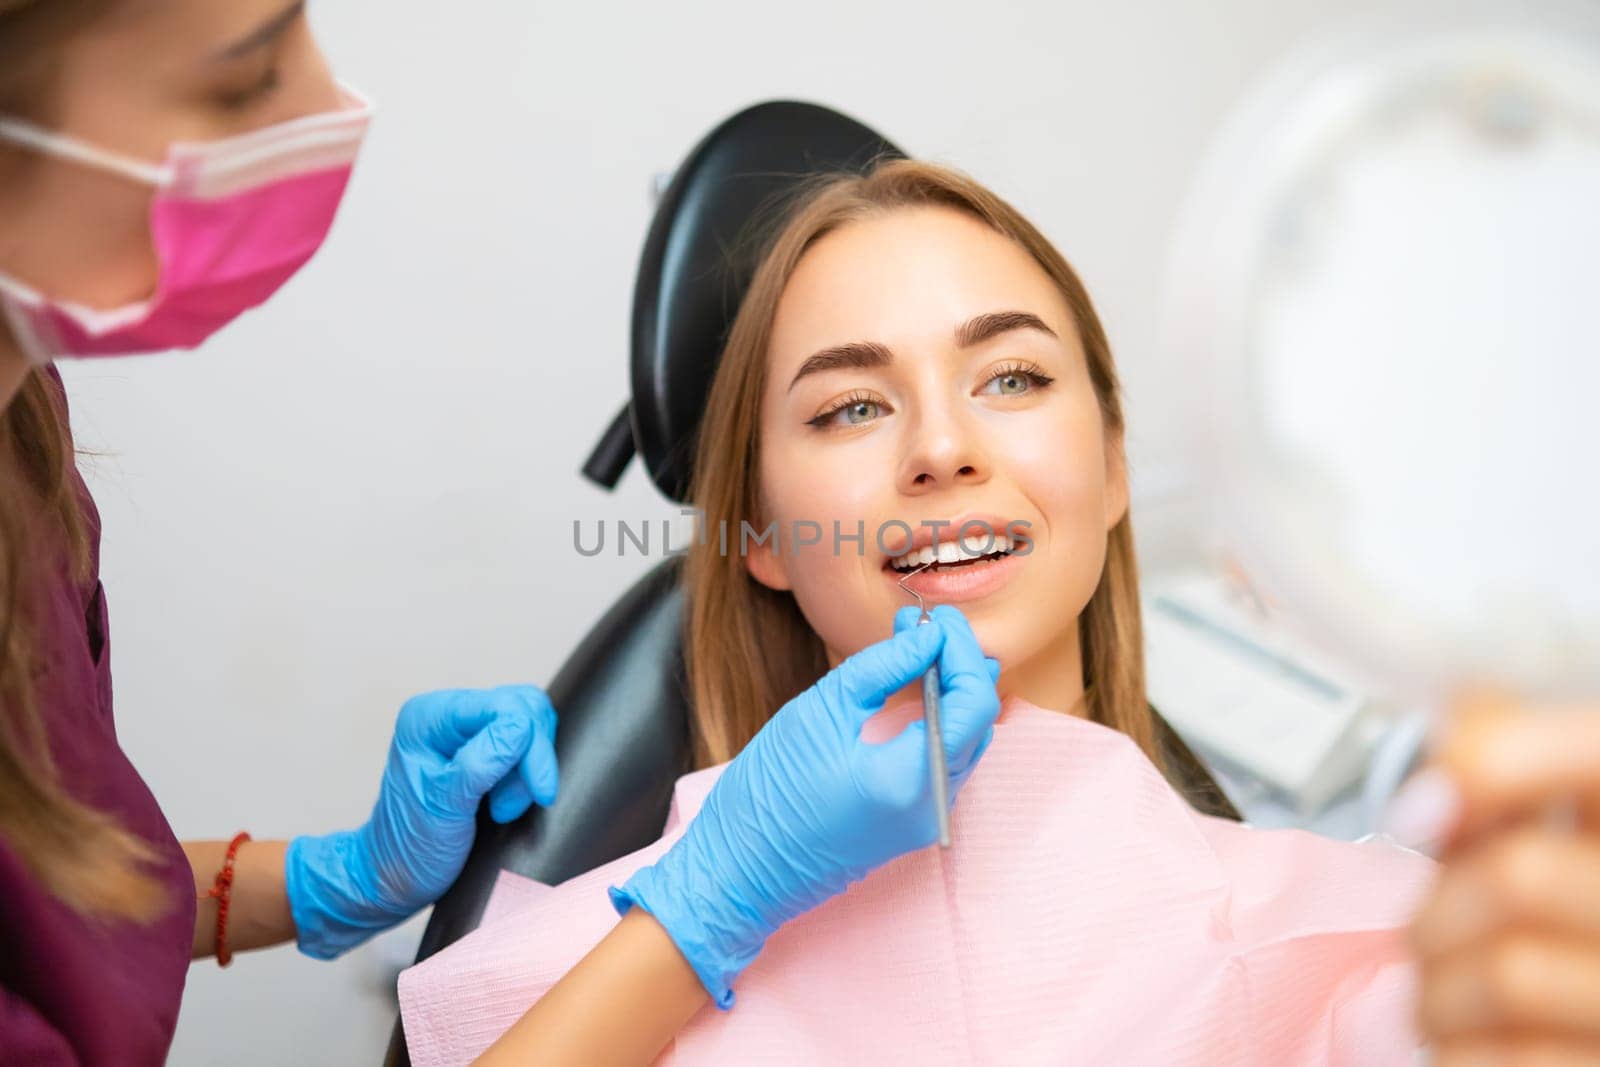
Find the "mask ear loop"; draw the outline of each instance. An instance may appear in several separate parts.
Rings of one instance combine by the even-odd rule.
[[[69,137],[47,131],[21,120],[0,116],[0,138],[43,153],[122,176],[143,184],[159,187],[171,184],[174,171],[169,166],[152,164],[117,153],[101,149]]]

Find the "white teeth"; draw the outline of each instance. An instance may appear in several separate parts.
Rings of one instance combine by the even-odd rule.
[[[910,569],[934,563],[953,563],[997,552],[1009,554],[1012,550],[1011,538],[1003,534],[996,534],[991,542],[988,536],[971,536],[964,538],[959,545],[952,542],[940,542],[936,552],[933,546],[925,546],[893,559],[891,565],[898,569]]]
[[[980,535],[965,537],[962,542],[962,547],[966,556],[975,557],[992,553],[1001,549],[1001,536]]]

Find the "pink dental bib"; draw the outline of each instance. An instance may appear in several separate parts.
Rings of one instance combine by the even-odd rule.
[[[707,1005],[662,1053],[662,1064],[970,1063],[1003,1064],[1381,1065],[1410,1063],[1417,1043],[1410,1024],[1413,971],[1404,949],[1404,927],[1433,875],[1431,860],[1384,843],[1347,844],[1299,831],[1263,831],[1196,814],[1127,737],[1098,725],[1012,700],[954,812],[952,850],[931,848],[901,858],[779,931],[737,983],[738,1005],[726,1013]],[[665,836],[646,848],[553,888],[503,872],[479,929],[401,976],[400,995],[407,1042],[415,1067],[467,1063],[490,1044],[618,922],[605,892],[672,846],[721,771],[716,767],[679,779]]]

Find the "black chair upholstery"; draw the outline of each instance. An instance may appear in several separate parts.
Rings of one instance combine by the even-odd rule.
[[[722,345],[755,264],[751,225],[774,214],[802,181],[820,172],[862,171],[878,159],[903,154],[869,128],[827,109],[804,103],[778,102],[751,107],[722,123],[693,150],[662,197],[641,258],[634,307],[631,404],[618,415],[585,466],[587,476],[610,487],[637,451],[658,488],[671,499],[684,499],[694,438]],[[498,872],[504,868],[553,885],[644,846],[661,834],[675,779],[689,768],[689,736],[681,636],[680,560],[670,559],[649,572],[599,620],[547,688],[560,717],[556,748],[562,774],[558,803],[502,827],[480,812],[477,838],[463,874],[435,907],[417,955],[419,962],[476,928]],[[1215,781],[1159,716],[1158,731],[1174,783],[1200,811],[1237,818]],[[386,1063],[410,1064],[398,1022]]]

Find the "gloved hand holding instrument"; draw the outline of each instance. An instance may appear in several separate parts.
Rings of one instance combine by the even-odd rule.
[[[920,680],[929,667],[938,666],[948,790],[952,801],[990,742],[1001,705],[995,688],[1000,665],[984,656],[966,619],[953,606],[934,607],[929,625],[918,625],[918,609],[909,607],[896,614],[895,635],[852,656],[779,710],[724,771],[682,838],[654,864],[639,871],[611,895],[620,913],[636,905],[648,911],[666,930],[720,1008],[733,1005],[732,984],[778,927],[840,892],[886,862],[936,841],[938,833],[924,723],[919,719],[882,745],[862,741],[861,728],[898,691]]]

